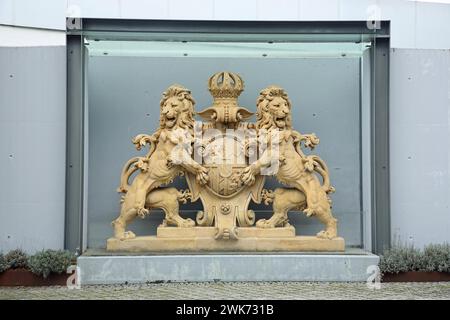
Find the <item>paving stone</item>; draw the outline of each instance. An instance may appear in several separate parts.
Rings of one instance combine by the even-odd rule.
[[[298,282],[209,282],[205,283],[167,283],[132,285],[94,285],[84,286],[79,289],[70,289],[58,286],[50,287],[0,287],[0,299],[75,299],[79,300],[86,299],[130,299],[134,300],[159,299],[215,299],[219,300],[234,299],[314,299],[402,299],[441,299],[450,300],[450,282],[430,283],[382,283],[380,289],[369,289],[365,283],[342,283],[334,282],[330,283]]]

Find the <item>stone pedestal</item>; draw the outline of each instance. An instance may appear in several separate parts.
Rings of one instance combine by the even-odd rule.
[[[157,230],[157,236],[144,236],[122,241],[115,238],[108,239],[107,244],[107,251],[118,252],[182,252],[221,251],[273,252],[337,252],[345,250],[345,244],[344,239],[339,237],[332,240],[318,238],[314,236],[296,236],[294,227],[290,226],[281,228],[272,228],[268,229],[251,227],[239,227],[234,230],[239,239],[216,239],[217,229],[214,227],[195,227],[191,228],[169,227],[160,226]]]
[[[78,258],[79,278],[81,285],[96,284],[115,284],[171,281],[279,281],[366,281],[369,276],[368,267],[379,263],[379,257],[359,249],[348,249],[344,252],[326,253],[233,253],[173,254],[156,253],[143,255],[136,253],[124,253],[120,255],[102,250],[89,250]]]

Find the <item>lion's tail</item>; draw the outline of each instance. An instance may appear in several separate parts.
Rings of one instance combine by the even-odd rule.
[[[136,165],[138,161],[142,159],[142,157],[134,157],[127,161],[127,162],[124,166],[121,173],[120,185],[117,190],[117,192],[122,193],[127,193],[129,189],[130,185],[129,184],[129,179],[131,175],[139,169]]]
[[[328,168],[324,161],[319,157],[315,155],[313,155],[314,163],[314,170],[322,176],[323,183],[322,186],[323,190],[327,193],[333,193],[336,189],[331,185],[330,181]]]

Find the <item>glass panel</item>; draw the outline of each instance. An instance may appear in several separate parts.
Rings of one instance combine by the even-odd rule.
[[[106,239],[112,235],[111,221],[118,216],[120,195],[116,193],[122,167],[128,159],[144,152],[137,152],[131,142],[131,138],[140,133],[153,133],[159,125],[159,102],[163,91],[171,84],[178,83],[190,89],[196,101],[196,112],[211,105],[212,99],[207,87],[207,79],[216,72],[226,70],[238,73],[245,81],[245,89],[239,99],[240,104],[255,112],[255,102],[260,90],[272,84],[276,84],[286,89],[293,104],[293,127],[301,133],[316,133],[321,143],[314,151],[327,163],[336,193],[332,195],[334,213],[339,221],[339,234],[345,238],[348,246],[361,246],[363,239],[362,230],[364,185],[368,183],[361,174],[370,174],[361,163],[367,159],[368,148],[363,148],[370,123],[365,117],[369,116],[367,101],[370,89],[363,74],[371,71],[362,67],[370,56],[371,42],[361,35],[354,35],[356,42],[339,42],[339,35],[327,42],[286,42],[290,35],[278,35],[283,41],[270,42],[220,41],[167,41],[95,40],[95,35],[86,38],[86,86],[88,121],[87,129],[88,159],[87,219],[88,229],[88,247],[93,248],[105,247]],[[290,221],[301,235],[312,235],[321,230],[321,226],[316,219],[305,217],[297,212],[290,212]],[[154,212],[144,220],[138,219],[129,226],[138,235],[154,234],[163,217],[162,213]],[[182,216],[193,218],[202,205],[198,202],[182,206]],[[258,218],[267,218],[271,207],[252,204]],[[267,179],[266,187],[275,188],[279,184],[273,179]],[[181,188],[187,187],[183,180],[174,183]]]
[[[257,42],[288,42],[292,43],[296,42],[305,43],[311,42],[315,43],[332,42],[348,42],[346,43],[370,41],[374,36],[373,32],[365,34],[303,34],[299,33],[281,34],[263,34],[255,33],[251,34],[233,33],[205,33],[201,32],[197,33],[143,32],[115,32],[115,33],[95,31],[82,32],[88,40],[127,41],[160,41],[165,42],[169,41],[210,42],[242,42],[246,43]]]
[[[105,55],[139,57],[168,57],[219,58],[285,58],[344,57],[361,57],[370,42],[352,43],[333,42],[325,43],[266,43],[218,42],[184,42],[180,41],[174,42],[148,41],[92,41],[87,41],[90,56],[100,56]]]

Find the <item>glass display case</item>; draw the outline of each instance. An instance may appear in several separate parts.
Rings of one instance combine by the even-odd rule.
[[[383,171],[383,133],[388,132],[382,109],[376,109],[378,101],[376,81],[385,66],[377,63],[377,47],[381,35],[386,39],[385,29],[374,30],[357,24],[316,28],[304,24],[278,25],[274,22],[262,28],[241,24],[227,24],[215,26],[213,22],[172,24],[166,30],[162,21],[148,29],[144,21],[123,31],[117,21],[108,31],[108,21],[90,22],[85,19],[83,24],[68,34],[68,53],[77,63],[69,61],[69,83],[78,76],[81,82],[70,90],[78,95],[80,110],[68,110],[68,121],[73,124],[68,133],[68,157],[72,167],[68,168],[68,203],[67,220],[68,244],[83,249],[105,247],[106,241],[112,234],[111,221],[117,216],[120,209],[120,196],[117,192],[122,167],[129,158],[138,154],[131,142],[132,137],[140,133],[151,133],[158,129],[161,93],[169,86],[176,83],[190,89],[196,102],[194,110],[199,111],[211,105],[212,97],[208,91],[207,80],[214,73],[225,70],[239,74],[244,79],[244,90],[238,102],[251,111],[256,112],[256,100],[261,89],[273,84],[284,88],[291,98],[293,127],[302,133],[315,133],[321,140],[315,151],[328,165],[332,184],[337,191],[332,195],[334,216],[339,220],[339,235],[345,238],[347,247],[374,248],[376,243],[382,243],[385,230],[376,230],[375,226],[386,228],[389,222],[384,218],[387,199],[379,199],[387,196],[375,191],[384,189],[382,172],[376,171],[377,164]],[[313,235],[321,229],[317,219],[307,218],[300,212],[289,212],[289,219],[299,235]],[[154,234],[163,217],[162,212],[155,210],[147,218],[134,221],[129,227],[138,235]],[[195,218],[195,214],[201,207],[200,201],[181,206],[181,216]],[[258,219],[267,217],[272,209],[262,204],[250,204]],[[187,189],[185,180],[179,179],[173,182],[178,188]],[[279,184],[274,178],[267,178],[266,186],[275,187]],[[77,167],[71,157],[79,159]]]

